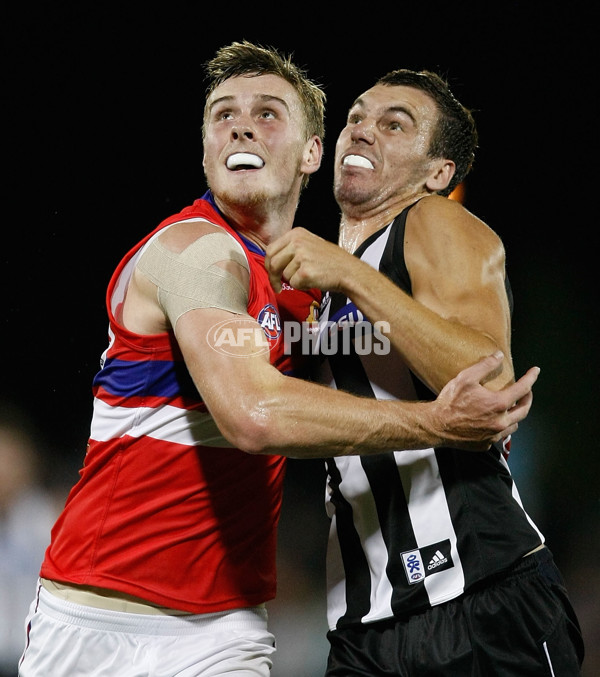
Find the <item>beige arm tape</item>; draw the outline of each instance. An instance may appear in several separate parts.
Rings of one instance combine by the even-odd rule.
[[[249,266],[241,245],[231,236],[225,233],[209,233],[199,238],[179,253],[174,252],[164,247],[156,237],[150,241],[137,264],[138,269],[156,285],[158,301],[174,329],[179,317],[190,310],[201,308],[216,308],[239,314],[247,314],[248,290],[234,275],[216,264],[220,263],[234,262],[249,272]]]

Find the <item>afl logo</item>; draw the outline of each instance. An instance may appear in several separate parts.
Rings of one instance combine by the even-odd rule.
[[[271,304],[267,304],[259,313],[257,319],[265,334],[268,339],[273,341],[277,340],[281,333],[281,325],[279,316],[276,308]]]

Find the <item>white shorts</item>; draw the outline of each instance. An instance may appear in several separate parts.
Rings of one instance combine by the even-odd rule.
[[[274,636],[267,630],[267,611],[263,607],[235,610],[221,613],[179,616],[151,615],[121,612],[90,607],[61,600],[39,585],[37,598],[33,601],[26,622],[27,643],[19,667],[19,677],[213,677],[227,675],[238,677],[268,677],[272,664],[270,656],[275,652]]]

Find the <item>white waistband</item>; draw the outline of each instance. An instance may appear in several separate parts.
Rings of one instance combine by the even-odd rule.
[[[97,630],[139,633],[154,635],[163,635],[194,634],[206,632],[225,632],[252,629],[267,629],[267,611],[263,606],[205,614],[191,614],[183,616],[163,615],[150,615],[95,608],[63,600],[57,597],[40,585],[38,591],[38,609],[44,613],[61,622]]]

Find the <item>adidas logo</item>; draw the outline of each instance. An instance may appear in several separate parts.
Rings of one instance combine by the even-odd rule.
[[[430,571],[448,562],[448,559],[438,549],[430,560],[426,570]]]
[[[400,553],[402,562],[404,566],[408,584],[413,585],[418,583],[422,583],[427,576],[438,574],[454,567],[452,556],[452,547],[449,538],[445,540],[430,544],[413,550]]]

